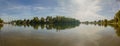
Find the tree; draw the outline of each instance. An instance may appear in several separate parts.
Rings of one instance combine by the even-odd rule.
[[[42,16],[40,20],[38,17],[35,17],[31,20],[27,19],[29,20],[26,19],[22,20],[16,20],[11,22],[21,25],[23,24],[24,25],[34,25],[39,24],[37,25],[44,24],[69,24],[67,23],[71,24],[75,24],[75,23],[79,24],[80,23],[79,20],[73,19],[75,18],[70,18],[62,16],[57,16],[53,18],[51,17],[53,16],[47,16],[46,19],[43,17]]]
[[[14,23],[18,24],[22,24],[24,22],[22,20],[18,20]]]
[[[120,22],[120,10],[116,13],[115,18],[118,19]]]
[[[0,23],[3,23],[3,21],[0,17]]]
[[[114,20],[116,24],[118,21],[118,19],[115,15]]]
[[[52,16],[47,16],[46,19],[46,23],[53,23],[54,20],[53,20]]]
[[[39,18],[38,17],[34,17],[33,20],[34,21],[39,21]]]
[[[42,16],[40,22],[43,23],[45,23],[45,20]]]
[[[34,17],[33,20],[30,21],[35,24],[40,22],[39,18],[38,17]]]
[[[27,20],[25,18],[22,22],[22,24],[26,24],[27,22]]]
[[[107,24],[108,20],[106,19],[105,18],[104,23]]]
[[[31,23],[30,22],[29,18],[27,21],[27,24]]]
[[[119,26],[120,24],[120,9],[116,14],[114,18],[118,24]]]

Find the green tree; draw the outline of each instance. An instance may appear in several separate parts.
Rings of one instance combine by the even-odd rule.
[[[38,17],[34,17],[33,20],[34,21],[39,21],[39,18]]]
[[[52,16],[47,16],[46,19],[46,23],[53,23],[54,20],[53,20]]]
[[[3,23],[3,21],[0,17],[0,23]]]
[[[115,20],[115,23],[118,23],[118,19],[116,15],[114,18],[114,19],[113,23]]]
[[[117,18],[120,22],[120,10],[116,13],[115,18],[116,20]]]
[[[117,20],[118,25],[120,26],[120,9],[116,14],[114,19]]]
[[[38,17],[34,17],[33,20],[30,21],[35,24],[40,22],[39,18]]]
[[[107,24],[108,20],[106,19],[105,18],[104,23]]]
[[[42,16],[40,20],[41,23],[45,23],[45,20]]]
[[[29,18],[27,21],[27,24],[31,23],[30,22]]]

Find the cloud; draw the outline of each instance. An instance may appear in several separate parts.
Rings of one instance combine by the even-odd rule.
[[[25,16],[21,15],[16,15],[18,16],[14,15],[10,15],[5,13],[1,13],[3,14],[0,14],[0,18],[3,19],[4,19],[5,22],[9,22],[10,21],[22,19],[22,20],[27,19],[31,19],[35,16],[23,15]]]
[[[41,7],[36,7],[33,9],[38,10],[42,10],[47,9],[49,8]]]
[[[104,19],[108,19],[112,18],[118,9],[120,9],[120,5],[119,7],[120,1],[118,0],[56,0],[58,1],[54,0],[49,1],[51,0],[27,0],[27,2],[24,2],[24,0],[10,0],[12,1],[4,0],[0,0],[0,6],[3,6],[1,7],[0,8],[0,17],[3,16],[16,16],[22,18],[20,19],[24,18],[26,18],[22,16],[26,16],[27,19],[29,16],[33,16],[44,17],[50,15],[52,16],[59,15],[70,17],[76,18],[80,20],[81,21],[91,21]]]
[[[102,9],[103,10],[99,11],[99,14],[104,16],[110,19],[111,18],[113,18],[115,14],[120,8],[120,2],[116,0],[101,0],[99,4],[99,7],[100,5]]]
[[[3,18],[5,22],[11,21],[16,19],[16,20],[20,18],[21,17],[11,16],[7,14],[3,14],[5,13],[1,14],[0,13],[1,16],[0,17],[2,20]]]
[[[101,15],[98,14],[97,12],[98,12],[102,9],[101,6],[97,5],[100,3],[100,0],[64,0],[60,1],[61,6],[59,6],[63,9],[61,10],[69,14],[69,15],[73,15],[70,17],[74,17],[82,21],[90,21],[93,20],[91,21],[96,20],[105,19],[105,17]]]

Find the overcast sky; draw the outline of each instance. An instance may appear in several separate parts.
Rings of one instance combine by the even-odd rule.
[[[91,21],[103,19],[112,19],[115,14],[120,8],[120,0],[0,0],[0,18],[4,19],[6,21],[10,21],[16,19],[31,19],[32,17],[36,17],[36,16],[40,17],[53,16],[59,15],[68,17],[72,17],[80,20],[81,21]]]

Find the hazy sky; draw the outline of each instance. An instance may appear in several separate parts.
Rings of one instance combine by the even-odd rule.
[[[22,19],[26,18],[27,19],[31,19],[31,18],[36,16],[40,17],[53,16],[60,15],[68,17],[72,17],[78,19],[82,21],[90,21],[102,19],[112,19],[112,18],[116,12],[120,9],[120,0],[0,0],[0,18],[4,19],[6,21],[10,21],[16,19]]]

